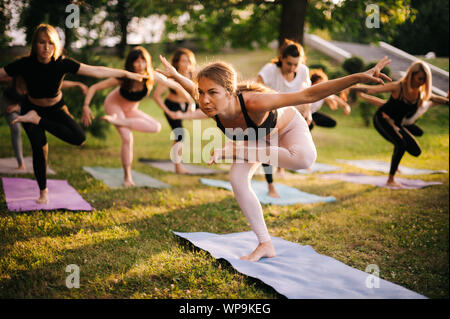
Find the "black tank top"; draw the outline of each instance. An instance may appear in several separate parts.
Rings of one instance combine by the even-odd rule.
[[[241,109],[246,123],[248,128],[253,128],[255,135],[247,133],[238,129],[227,131],[223,125],[220,121],[219,117],[215,114],[215,119],[218,127],[227,137],[233,140],[251,140],[260,138],[259,133],[259,129],[264,129],[265,137],[275,128],[277,121],[277,110],[271,111],[265,121],[258,127],[249,116],[245,106],[244,100],[241,93],[238,96],[240,104]],[[233,133],[235,134],[228,134]]]
[[[415,114],[418,108],[418,104],[420,99],[420,95],[414,103],[410,103],[406,101],[402,98],[403,96],[402,91],[403,87],[401,84],[401,88],[399,96],[397,99],[393,98],[392,95],[388,101],[378,109],[377,113],[381,114],[383,112],[393,119],[396,125],[401,125],[402,121],[405,117],[410,117]]]
[[[121,95],[121,96],[130,101],[134,101],[136,102],[142,100],[146,95],[147,97],[148,89],[146,85],[145,84],[143,90],[139,91],[130,91],[126,90],[123,86],[121,86],[119,91]]]

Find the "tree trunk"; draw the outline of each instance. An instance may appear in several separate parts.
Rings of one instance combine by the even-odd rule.
[[[306,14],[307,7],[308,5],[307,0],[282,0],[282,9],[279,33],[279,46],[283,43],[284,39],[287,38],[298,42],[303,45],[303,40],[304,26]]]
[[[119,54],[120,58],[124,58],[127,44],[127,28],[129,21],[127,14],[127,5],[125,0],[119,0],[117,5],[118,21],[120,27],[121,37],[119,45]]]

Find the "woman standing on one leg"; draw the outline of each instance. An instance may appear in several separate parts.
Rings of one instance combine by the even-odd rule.
[[[330,116],[326,114],[319,111],[322,106],[324,102],[331,108],[329,109],[336,110],[340,105],[344,110],[344,114],[346,115],[350,114],[351,110],[350,106],[344,101],[336,95],[331,95],[323,99],[313,103],[310,106],[310,110],[312,114],[312,120],[309,125],[309,129],[312,130],[315,125],[323,127],[331,128],[336,126],[336,121]],[[314,85],[324,82],[328,81],[327,75],[320,69],[314,69],[316,70],[311,70],[310,74],[311,84]]]
[[[129,53],[126,59],[125,66],[125,70],[147,76],[148,80],[140,81],[125,79],[120,79],[113,77],[95,84],[90,87],[84,101],[82,120],[85,126],[90,125],[93,118],[89,105],[93,97],[97,91],[113,87],[117,87],[109,93],[105,100],[104,105],[106,115],[102,119],[114,125],[119,133],[122,141],[121,154],[121,158],[124,171],[124,186],[129,187],[135,185],[132,179],[131,171],[131,167],[133,159],[133,137],[132,130],[149,133],[158,133],[161,129],[161,124],[152,117],[138,109],[140,101],[147,96],[151,90],[154,83],[155,82],[168,86],[188,98],[192,99],[189,95],[179,84],[172,80],[169,80],[160,74],[153,71],[151,57],[147,50],[142,47],[135,47]]]
[[[153,94],[153,97],[157,103],[162,109],[167,120],[171,128],[175,135],[173,146],[174,155],[176,155],[175,170],[176,174],[187,174],[188,172],[183,166],[181,160],[183,141],[184,138],[182,121],[177,113],[178,112],[189,112],[190,118],[207,118],[192,99],[187,100],[185,96],[178,94],[176,90],[172,89],[169,90],[169,94],[163,102],[162,96],[168,87],[160,84],[156,88]],[[190,79],[193,79],[196,61],[193,51],[183,48],[178,48],[175,52],[172,58],[171,63],[180,74]]]
[[[65,74],[70,73],[96,77],[126,77],[137,80],[143,79],[142,75],[120,70],[103,67],[85,65],[63,56],[58,33],[51,25],[41,24],[36,29],[33,36],[30,55],[15,61],[0,69],[0,77],[13,76],[11,77],[22,76],[26,84],[27,92],[27,97],[21,108],[21,116],[16,117],[10,124],[22,122],[32,147],[34,173],[39,186],[40,192],[38,203],[48,203],[48,191],[46,183],[47,156],[48,146],[45,133],[47,131],[66,142],[75,145],[82,145],[85,141],[85,133],[69,113],[60,90]]]
[[[21,76],[13,78],[6,78],[6,82],[10,85],[3,91],[3,96],[0,100],[0,109],[5,113],[5,117],[9,125],[11,134],[11,141],[18,165],[18,170],[23,171],[26,169],[23,157],[23,153],[21,133],[21,124],[18,122],[11,124],[14,119],[20,115],[21,105],[26,99],[26,86]],[[88,87],[81,82],[63,81],[62,89],[73,87],[78,87],[82,90],[83,94],[86,94]]]
[[[303,47],[298,43],[291,40],[285,39],[278,52],[278,56],[260,70],[258,74],[257,81],[278,92],[297,92],[302,90],[311,86],[309,75],[309,69],[305,64],[306,58]],[[273,183],[272,166],[263,164],[266,180],[268,184],[268,192],[269,196],[277,198],[281,196],[277,192]],[[298,109],[305,118],[309,125],[312,120],[308,104],[307,104]],[[279,167],[278,172],[283,175],[285,171]]]
[[[230,181],[237,201],[258,239],[259,243],[254,251],[241,259],[256,261],[263,257],[275,257],[275,252],[264,219],[261,205],[251,187],[251,178],[260,163],[273,164],[283,168],[296,170],[310,167],[316,159],[316,150],[306,122],[296,109],[288,106],[312,103],[360,82],[384,82],[379,78],[390,79],[379,71],[391,61],[386,58],[382,59],[375,67],[365,72],[351,75],[319,84],[299,92],[291,93],[261,92],[265,88],[254,84],[236,85],[236,73],[232,67],[221,62],[208,65],[197,74],[197,86],[191,80],[180,75],[165,59],[161,57],[165,69],[164,74],[177,80],[192,96],[197,98],[201,110],[208,116],[215,119],[219,128],[230,138],[241,140],[239,144],[235,143],[227,144],[223,149],[215,149],[211,155],[210,164],[228,158],[239,161],[233,163],[230,172]]]
[[[405,152],[417,157],[421,154],[420,146],[409,130],[404,125],[404,119],[411,117],[422,108],[428,100],[438,103],[448,103],[448,98],[444,98],[432,95],[431,91],[432,83],[432,78],[430,69],[423,61],[418,61],[411,64],[405,75],[401,80],[382,86],[377,86],[359,85],[351,88],[364,93],[373,94],[385,92],[391,92],[391,96],[389,100],[377,110],[373,118],[373,122],[376,129],[383,137],[394,145],[394,151],[392,157],[390,170],[387,185],[397,187],[403,187],[400,183],[396,182],[394,178],[401,160]]]

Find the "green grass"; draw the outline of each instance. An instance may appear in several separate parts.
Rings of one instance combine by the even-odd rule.
[[[144,188],[111,190],[82,170],[82,166],[120,167],[120,140],[117,132],[111,127],[104,141],[89,136],[84,148],[73,147],[49,135],[49,164],[58,174],[50,178],[65,179],[97,210],[92,212],[40,211],[21,213],[7,211],[2,187],[0,198],[0,298],[281,298],[274,290],[237,272],[226,263],[217,261],[209,255],[177,239],[170,231],[229,233],[250,230],[231,192],[202,185],[198,176],[178,176],[160,171],[137,161],[138,157],[168,158],[171,145],[168,126],[162,112],[152,100],[145,100],[140,107],[163,124],[163,130],[158,134],[135,133],[134,170],[150,175],[171,185],[169,189],[159,190]],[[321,179],[312,174],[279,182],[316,194],[337,197],[336,203],[284,206],[263,205],[265,219],[271,235],[304,245],[311,245],[317,252],[334,258],[350,266],[364,271],[368,264],[378,264],[382,278],[432,298],[448,298],[449,178],[447,174],[413,176],[428,181],[439,181],[444,184],[417,190],[395,190]],[[335,159],[377,159],[389,161],[393,147],[383,140],[372,127],[365,128],[356,108],[347,118],[341,111],[329,112],[324,105],[324,111],[336,118],[338,125],[335,129],[315,128],[312,133],[318,152],[318,162],[336,164]],[[418,120],[426,134],[419,139],[423,153],[418,159],[406,154],[400,164],[411,167],[449,170],[449,142],[448,107],[435,107]],[[198,55],[199,64],[220,58],[235,64],[243,77],[252,78],[259,68],[275,54],[271,51],[240,51],[218,56]],[[80,266],[80,289],[69,289],[65,287],[66,267],[69,263]],[[0,125],[0,158],[13,156],[7,126]],[[29,140],[23,135],[25,155],[30,156]],[[344,171],[374,173],[342,165]],[[215,126],[212,120],[202,121],[202,128]],[[322,58],[309,51],[308,61]],[[192,131],[192,123],[184,122],[187,128]],[[216,178],[226,179],[228,174],[224,173]]]
[[[425,59],[424,56],[416,56],[421,59],[422,59],[427,62],[444,70],[448,72],[449,70],[449,58],[447,57],[438,57],[430,59]]]

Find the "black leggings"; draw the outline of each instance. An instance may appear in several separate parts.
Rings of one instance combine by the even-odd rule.
[[[394,176],[398,168],[400,162],[405,152],[405,151],[412,155],[416,157],[420,155],[421,151],[420,147],[418,143],[409,130],[404,126],[395,124],[399,130],[398,132],[396,131],[391,123],[380,114],[383,112],[376,112],[373,118],[373,122],[374,126],[377,130],[383,137],[394,145],[394,151],[392,157],[390,169],[390,175]]]
[[[23,123],[23,126],[29,139],[32,148],[33,166],[35,176],[41,191],[46,188],[46,180],[47,162],[45,149],[47,142],[45,131],[49,132],[53,135],[68,143],[75,145],[82,145],[86,138],[83,130],[73,118],[69,112],[63,98],[61,101],[54,105],[49,107],[42,107],[34,105],[28,100],[22,105],[21,112],[22,115],[32,110],[36,111],[41,118],[38,125],[30,123]]]
[[[176,141],[179,142],[184,140],[184,132],[182,122],[182,120],[178,119],[171,119],[165,112],[164,114],[175,135]],[[180,103],[172,101],[168,99],[167,98],[164,102],[167,107],[170,111],[176,112],[178,111],[187,112],[187,107],[184,111],[181,107]],[[196,104],[196,109],[198,109],[200,105]]]
[[[323,127],[327,127],[330,128],[335,127],[337,123],[336,122],[333,118],[329,116],[324,113],[318,112],[316,112],[312,114],[312,121],[310,125],[309,124],[309,129],[312,130],[315,125]]]

